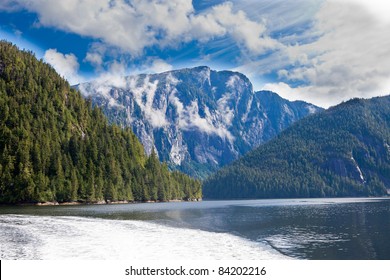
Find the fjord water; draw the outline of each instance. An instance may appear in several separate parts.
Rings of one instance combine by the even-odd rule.
[[[180,203],[161,203],[32,207],[0,207],[0,259],[192,259],[282,259],[287,258],[312,259],[390,259],[390,199],[307,199],[273,200],[212,201]]]

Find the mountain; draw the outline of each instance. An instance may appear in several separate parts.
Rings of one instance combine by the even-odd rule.
[[[170,173],[167,166],[160,163],[155,153],[147,157],[140,142],[130,129],[123,129],[109,124],[101,110],[91,105],[47,64],[37,60],[32,53],[20,51],[10,43],[1,40],[0,45],[0,203],[31,203],[52,201],[63,202],[81,201],[86,202],[108,201],[194,199],[201,198],[200,183],[179,172]]]
[[[368,99],[354,99],[331,108],[323,112],[310,116],[297,122],[274,139],[252,151],[239,160],[224,168],[211,176],[203,183],[204,198],[232,199],[237,198],[327,197],[346,196],[379,196],[386,195],[390,190],[390,96]]]
[[[101,108],[108,117],[110,121],[124,127],[131,127],[144,146],[147,153],[155,149],[161,161],[167,162],[172,168],[181,170],[193,176],[201,178],[236,159],[243,154],[274,137],[287,127],[297,120],[321,109],[305,102],[290,102],[269,91],[254,92],[252,84],[247,77],[240,73],[228,71],[214,71],[207,67],[203,66],[190,69],[184,69],[157,74],[132,76],[104,81],[97,81],[81,84],[76,86],[84,96],[91,98],[93,104]]]

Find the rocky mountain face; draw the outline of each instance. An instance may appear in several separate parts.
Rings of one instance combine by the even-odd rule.
[[[111,122],[122,126],[131,127],[144,146],[149,155],[154,148],[161,161],[166,161],[172,168],[181,170],[193,176],[202,178],[222,166],[226,165],[245,153],[272,138],[294,122],[312,113],[323,110],[315,106],[304,102],[291,102],[282,98],[275,93],[267,91],[254,92],[252,84],[247,77],[240,73],[228,71],[214,71],[207,67],[198,67],[190,69],[185,69],[156,74],[131,76],[113,80],[85,83],[76,86],[84,96],[90,98],[95,106],[101,107]]]

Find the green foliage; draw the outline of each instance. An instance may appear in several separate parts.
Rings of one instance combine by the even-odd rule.
[[[367,100],[355,99],[299,121],[276,138],[254,150],[233,164],[221,170],[207,179],[204,183],[203,192],[206,198],[270,198],[303,197],[368,196],[379,196],[386,195],[390,185],[390,96]]]
[[[154,153],[147,159],[142,146],[131,130],[109,125],[99,108],[92,108],[90,100],[84,100],[78,92],[70,88],[69,84],[57,74],[53,68],[41,61],[36,60],[32,52],[22,52],[9,43],[2,41],[0,45],[0,203],[43,202],[48,201],[69,202],[73,201],[94,202],[102,200],[117,201],[149,200],[196,199],[201,198],[200,183],[180,173],[170,173],[165,164],[161,164]]]

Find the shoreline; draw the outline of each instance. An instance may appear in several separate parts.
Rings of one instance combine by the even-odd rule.
[[[98,205],[121,204],[133,204],[156,203],[166,203],[191,202],[214,201],[234,201],[241,200],[245,201],[258,200],[294,200],[299,200],[303,199],[308,200],[314,200],[321,199],[319,200],[328,199],[381,199],[390,199],[390,195],[385,196],[380,196],[346,197],[329,197],[321,198],[317,197],[307,198],[269,198],[263,199],[259,198],[251,199],[208,199],[198,198],[200,199],[182,200],[178,199],[163,201],[121,201],[104,201],[106,200],[91,202],[80,201],[66,202],[60,202],[54,201],[50,202],[22,203],[0,203],[0,207],[9,206],[45,206],[66,206],[89,205]]]
[[[130,201],[125,200],[123,201],[106,201],[104,200],[92,202],[77,201],[69,202],[59,202],[55,201],[49,202],[25,203],[5,204],[0,204],[0,206],[38,206],[42,207],[49,206],[66,206],[87,205],[100,205],[121,204],[130,204],[151,203],[157,203],[190,202],[201,202],[203,198],[199,198],[197,199],[185,200],[181,200],[177,199],[164,201]]]

